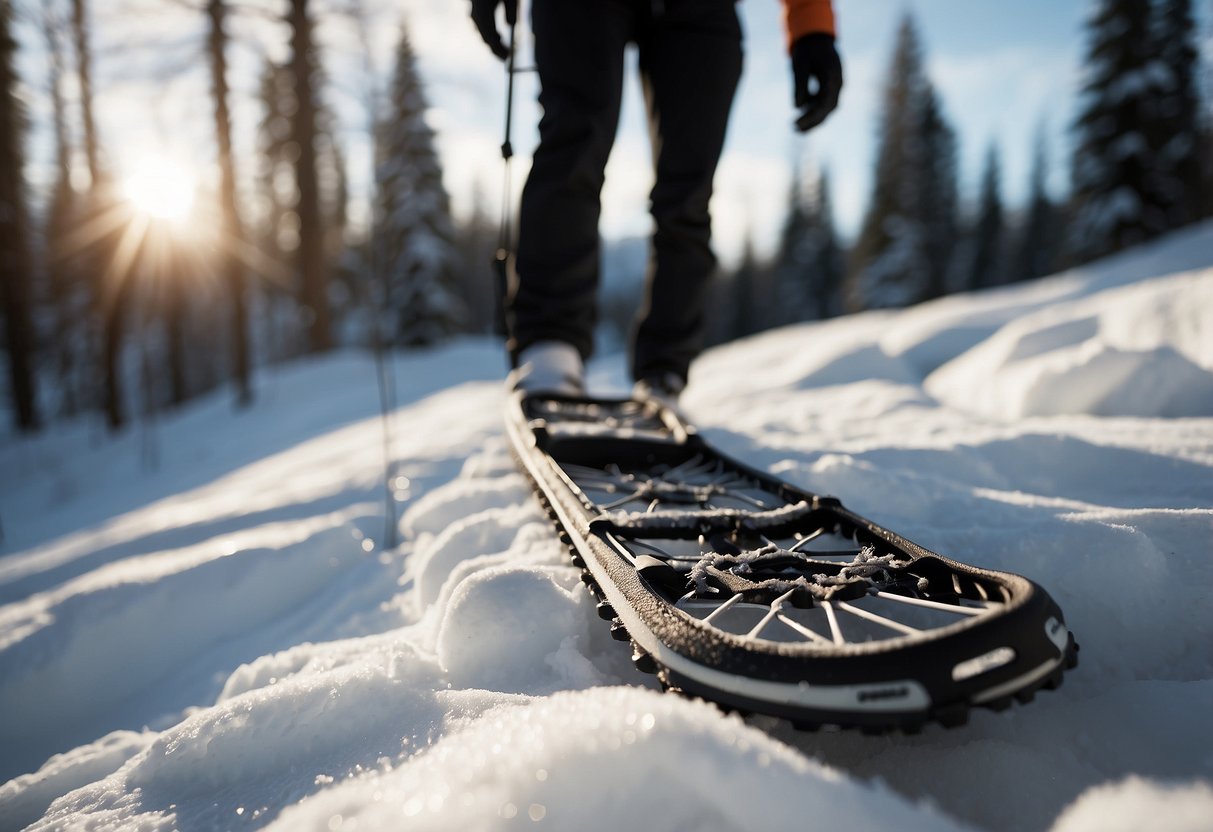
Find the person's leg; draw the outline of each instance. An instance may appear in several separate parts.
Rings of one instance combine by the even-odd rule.
[[[538,342],[563,342],[573,345],[584,359],[592,350],[599,268],[599,235],[600,199],[604,170],[615,137],[620,107],[625,49],[634,32],[634,3],[629,0],[534,0],[532,11],[536,65],[541,86],[540,101],[544,112],[539,126],[540,140],[521,200],[518,245],[509,304],[510,332],[509,351],[516,365],[521,351]]]
[[[723,146],[731,104],[742,69],[741,31],[733,0],[664,0],[642,24],[639,41],[641,73],[649,115],[657,180],[650,199],[655,226],[646,304],[642,307],[633,351],[632,370],[636,380],[650,379],[672,373],[684,381],[691,361],[702,349],[705,296],[716,262],[710,247],[709,203],[715,170]]]

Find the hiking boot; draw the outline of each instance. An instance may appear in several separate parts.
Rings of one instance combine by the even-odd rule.
[[[514,391],[523,391],[526,395],[541,394],[571,396],[584,396],[584,370],[582,358],[576,349],[570,344],[558,341],[540,341],[526,348],[518,355],[518,366],[507,377],[507,388]]]
[[[640,379],[635,384],[632,391],[632,398],[641,402],[650,401],[671,409],[677,412],[680,395],[686,387],[686,381],[674,372],[666,372]]]

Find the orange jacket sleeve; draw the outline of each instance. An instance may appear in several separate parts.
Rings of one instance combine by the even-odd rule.
[[[785,0],[786,24],[789,48],[800,36],[812,33],[836,34],[835,21],[831,0]]]

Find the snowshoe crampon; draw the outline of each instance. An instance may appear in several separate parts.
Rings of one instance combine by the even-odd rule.
[[[804,729],[833,724],[876,732],[896,728],[913,732],[931,720],[950,726],[964,723],[972,706],[1000,708],[1060,684],[1063,672],[1076,664],[1077,647],[1059,608],[1041,587],[1020,576],[972,567],[935,554],[844,508],[838,500],[804,491],[725,456],[700,438],[676,413],[653,402],[514,395],[507,420],[512,445],[600,602],[599,609],[618,638],[632,640],[637,667],[657,674],[666,687],[737,710],[783,716]]]

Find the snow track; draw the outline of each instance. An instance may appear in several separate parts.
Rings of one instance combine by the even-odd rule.
[[[1024,709],[976,714],[966,728],[911,737],[797,732],[778,720],[731,718],[706,705],[660,694],[598,622],[592,600],[504,447],[498,347],[470,342],[396,362],[401,406],[392,419],[401,546],[384,550],[379,426],[370,358],[345,354],[262,378],[258,406],[236,416],[221,396],[191,408],[159,426],[160,468],[141,469],[136,436],[96,445],[83,425],[29,442],[0,439],[0,498],[7,548],[0,550],[0,781],[0,829],[438,829],[801,828],[809,817],[821,828],[931,830],[1201,830],[1213,815],[1213,615],[1213,364],[1213,226],[1205,225],[1146,249],[1048,281],[772,332],[707,354],[697,366],[684,404],[715,445],[814,491],[839,494],[850,507],[926,546],[975,564],[1027,574],[1050,590],[1083,640],[1082,664],[1061,689]],[[594,377],[621,372],[608,361]]]

